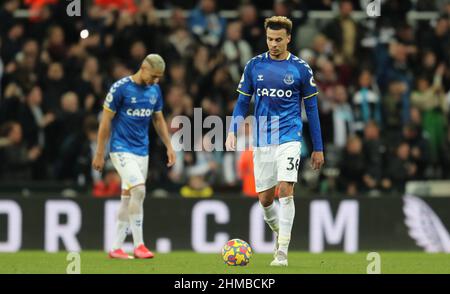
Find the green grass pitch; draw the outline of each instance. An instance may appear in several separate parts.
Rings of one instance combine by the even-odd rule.
[[[96,251],[82,251],[81,256],[81,273],[102,274],[106,273],[143,274],[183,274],[187,273],[200,274],[292,274],[296,273],[301,274],[309,273],[320,274],[365,274],[369,263],[366,259],[367,253],[346,254],[339,252],[329,252],[318,254],[313,254],[306,252],[289,252],[289,268],[275,268],[268,266],[273,257],[269,254],[254,254],[248,266],[240,267],[227,266],[222,261],[219,254],[201,254],[184,251],[177,251],[167,254],[156,254],[156,258],[149,260],[109,260],[104,252]],[[379,252],[381,257],[381,273],[450,273],[450,256],[446,254],[429,254],[418,252]],[[0,273],[47,273],[64,274],[69,263],[66,259],[68,253],[47,253],[40,251],[23,251],[16,253],[0,253]]]

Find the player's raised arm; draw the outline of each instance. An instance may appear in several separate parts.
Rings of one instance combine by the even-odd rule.
[[[99,126],[96,151],[93,158],[92,165],[95,170],[102,171],[104,164],[104,155],[106,142],[108,141],[111,131],[111,122],[114,117],[115,113],[108,109],[104,108],[102,115],[101,121]]]
[[[162,112],[158,110],[158,112],[153,113],[152,118],[153,124],[157,133],[166,147],[168,160],[167,166],[170,167],[174,165],[176,160],[176,156],[172,146],[167,126],[165,119]]]
[[[239,126],[244,120],[248,112],[249,106],[253,91],[253,88],[251,76],[251,60],[246,66],[237,90],[239,94],[238,99],[235,106],[233,111],[232,118],[225,145],[227,151],[234,151],[236,147],[236,136]]]

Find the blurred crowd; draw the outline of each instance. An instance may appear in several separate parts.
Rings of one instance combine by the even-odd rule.
[[[161,85],[164,97],[164,114],[169,125],[176,116],[183,115],[192,119],[194,107],[202,107],[203,117],[214,115],[224,118],[231,114],[237,97],[235,90],[247,61],[256,55],[267,51],[261,9],[273,9],[273,15],[289,16],[294,24],[290,51],[307,61],[313,69],[319,90],[319,107],[325,150],[326,166],[319,175],[307,167],[311,148],[306,121],[299,179],[304,188],[326,194],[338,192],[350,195],[404,190],[404,184],[409,180],[450,179],[450,130],[448,126],[450,99],[450,2],[443,0],[400,0],[382,1],[380,17],[355,20],[351,15],[354,10],[365,10],[364,1],[342,1],[320,0],[226,1],[207,0],[189,1],[134,1],[137,5],[126,9],[101,5],[87,5],[84,17],[74,18],[66,17],[64,0],[44,7],[33,18],[16,18],[13,13],[24,5],[18,0],[4,0],[0,10],[0,183],[20,181],[58,181],[89,189],[98,197],[120,194],[119,177],[108,162],[103,175],[91,170],[91,158],[96,146],[96,136],[104,98],[113,82],[136,71],[147,54],[155,51],[166,59],[167,69]],[[237,153],[213,151],[178,152],[177,165],[167,170],[165,149],[152,128],[150,134],[151,147],[149,173],[149,187],[156,195],[177,192],[186,197],[209,197],[216,191],[235,191],[243,186],[243,193],[253,197],[251,151]],[[411,21],[407,16],[412,10],[438,12],[438,17]],[[332,11],[336,17],[328,19],[308,18],[308,12],[312,10]],[[236,18],[224,18],[218,12],[222,9],[238,10]],[[201,138],[193,145],[205,143],[208,135],[205,129]],[[170,17],[161,17],[156,9],[170,11]],[[89,37],[80,38],[81,29],[89,29]],[[240,136],[248,136],[249,129],[242,129]],[[290,15],[296,11],[303,12],[300,18]],[[170,127],[172,133],[178,129]]]

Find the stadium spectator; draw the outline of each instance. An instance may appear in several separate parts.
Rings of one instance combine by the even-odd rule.
[[[412,8],[412,1],[408,0],[395,0],[389,1],[384,2],[381,8],[386,17],[383,19],[393,27],[397,27],[402,24],[406,23],[406,15],[408,11]]]
[[[239,22],[233,22],[228,25],[226,34],[226,38],[222,47],[222,50],[224,54],[228,64],[228,69],[234,82],[238,83],[241,77],[241,74],[248,60],[252,58],[252,50],[250,46],[246,41],[242,39],[242,24]]]
[[[349,64],[353,66],[355,65],[361,52],[360,43],[362,36],[362,27],[350,17],[353,10],[353,3],[349,0],[345,0],[343,1],[339,1],[339,15],[324,28],[323,33],[331,40],[332,40],[335,51],[334,58],[337,65],[344,64]]]
[[[24,139],[28,146],[38,145],[42,147],[46,146],[45,141],[45,133],[44,131],[47,126],[55,121],[55,117],[54,113],[50,112],[44,113],[42,106],[42,92],[39,86],[35,85],[30,91],[27,95],[25,103],[21,109],[20,114],[20,122],[24,129],[23,135]]]
[[[45,45],[45,49],[52,61],[63,61],[66,57],[67,52],[67,48],[65,42],[65,35],[64,31],[61,26],[55,25],[50,28],[47,41]]]
[[[234,83],[233,83],[230,75],[225,66],[219,66],[213,70],[210,74],[202,79],[199,83],[199,91],[195,105],[201,106],[206,115],[215,115],[224,116],[230,96],[231,97],[235,94]]]
[[[13,82],[8,84],[5,88],[4,95],[4,99],[0,103],[0,124],[12,120],[19,120],[20,112],[23,103],[24,98],[24,94],[22,88],[16,83]]]
[[[384,125],[385,127],[387,140],[395,140],[401,133],[402,127],[404,122],[402,118],[403,116],[404,110],[407,106],[403,97],[407,91],[407,85],[400,80],[394,80],[389,83],[389,90],[387,94],[383,99],[383,109]]]
[[[60,179],[61,178],[72,181],[81,187],[88,186],[100,180],[100,174],[91,168],[91,163],[95,149],[98,129],[98,122],[95,116],[89,115],[83,120],[81,129],[68,135],[60,146],[59,151],[57,165],[57,170],[61,171]]]
[[[97,89],[97,84],[100,80],[100,87],[102,87],[102,80],[99,74],[99,63],[97,58],[93,56],[88,56],[84,61],[80,79],[77,79],[72,87],[75,92],[79,98],[79,102],[81,107],[83,107],[86,111],[91,112],[95,105],[97,98],[95,94],[99,95],[102,89]],[[99,109],[97,106],[97,112]]]
[[[186,66],[182,63],[174,63],[169,66],[167,82],[162,85],[163,89],[167,89],[167,87],[172,86],[179,87],[183,89],[185,91],[187,90],[190,83],[186,73]]]
[[[66,146],[71,144],[72,139],[79,131],[83,123],[84,112],[79,110],[79,103],[78,96],[73,92],[67,92],[62,96],[61,103],[61,110],[56,114],[55,129],[55,137],[51,143],[56,145],[52,149],[52,158],[55,162],[55,174],[58,179],[63,179],[70,180],[74,178],[73,171],[72,169],[63,168],[66,162],[63,156]]]
[[[412,92],[411,99],[411,105],[418,108],[422,112],[423,120],[423,129],[428,134],[430,142],[430,153],[432,162],[437,162],[439,154],[438,152],[439,146],[441,146],[445,136],[445,128],[447,124],[446,117],[449,111],[449,106],[447,100],[446,102],[444,91],[442,85],[442,78],[446,67],[442,64],[437,67],[432,86],[430,85],[429,80],[423,76],[417,78],[417,90]]]
[[[333,116],[333,142],[336,147],[343,148],[346,144],[347,140],[350,136],[354,134],[354,119],[352,110],[350,105],[348,102],[348,96],[346,88],[342,85],[337,85],[334,87],[334,91]]]
[[[383,158],[385,154],[386,149],[380,137],[380,130],[378,126],[375,121],[368,121],[365,126],[364,131],[363,148],[363,152],[365,157],[365,161],[366,169],[363,179],[366,189],[373,192],[377,191],[381,186],[381,181],[383,173],[383,169],[385,166],[383,163]]]
[[[218,46],[222,40],[226,29],[226,20],[219,15],[216,10],[216,0],[200,0],[197,8],[191,11],[189,19],[189,27],[191,32],[202,44],[213,47],[213,48]]]
[[[358,91],[354,94],[353,99],[353,110],[355,121],[355,130],[360,132],[364,129],[367,122],[372,120],[376,121],[377,124],[381,125],[381,106],[379,94],[376,90],[373,81],[372,75],[369,70],[365,69],[359,74],[358,81]]]
[[[243,38],[252,48],[254,54],[255,54],[265,51],[265,39],[263,27],[263,24],[260,22],[257,8],[253,4],[249,3],[244,3],[239,9],[239,19],[242,24],[242,34]]]
[[[361,139],[357,136],[353,136],[348,139],[346,147],[343,154],[339,168],[341,172],[339,176],[338,183],[340,190],[350,196],[357,196],[361,191],[363,187],[363,177],[366,172],[366,168]]]
[[[322,129],[323,138],[324,142],[328,143],[333,141],[333,120],[332,111],[333,105],[334,87],[339,84],[338,76],[335,70],[334,64],[330,61],[325,59],[318,64],[318,70],[315,77],[317,85],[320,90],[321,94],[319,101],[320,105],[319,109]]]
[[[13,14],[20,6],[20,0],[7,0],[3,2],[3,5],[0,10],[0,18],[2,21],[2,26],[0,26],[0,36],[3,37],[7,35],[7,33],[10,29],[16,22],[16,21]]]
[[[408,143],[410,150],[410,160],[417,166],[418,170],[416,174],[418,179],[424,179],[428,168],[433,161],[431,161],[430,142],[423,135],[420,128],[413,124],[409,123],[403,127],[403,141]]]
[[[403,142],[398,145],[395,151],[395,155],[389,158],[389,163],[382,181],[382,185],[383,189],[390,190],[397,192],[401,192],[404,190],[404,186],[407,181],[415,178],[417,173],[417,165],[413,163],[410,159],[410,147],[407,142]]]
[[[144,59],[146,55],[147,49],[143,41],[136,41],[131,45],[130,50],[130,58],[128,61],[127,67],[134,71],[138,69],[140,65],[142,60]]]
[[[61,108],[61,103],[60,99],[63,94],[68,91],[68,85],[67,81],[65,77],[64,69],[61,63],[57,62],[49,64],[46,77],[43,80],[43,92],[44,98],[43,105],[45,110],[55,112],[59,111]]]
[[[195,48],[193,39],[190,33],[184,28],[177,28],[169,35],[168,40],[168,52],[164,53],[167,55],[168,59],[172,61],[172,62],[185,60],[189,59],[193,56]]]
[[[434,28],[434,32],[431,36],[429,43],[432,47],[439,61],[440,60],[445,61],[448,63],[450,60],[450,20],[443,15],[438,19]]]
[[[42,152],[42,148],[37,145],[28,148],[23,140],[23,134],[21,125],[17,122],[11,121],[2,125],[0,129],[0,138],[6,138],[7,141],[3,140],[4,144],[0,150],[1,166],[1,170],[0,174],[3,181],[14,182],[32,180],[32,164],[38,159]]]
[[[24,29],[23,24],[18,22],[14,22],[10,28],[6,32],[5,36],[3,37],[5,41],[3,41],[1,55],[7,67],[9,63],[14,61],[16,55],[20,50],[24,41]]]

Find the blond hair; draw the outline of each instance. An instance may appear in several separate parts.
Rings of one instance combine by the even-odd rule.
[[[292,34],[291,33],[292,27],[292,21],[288,18],[284,16],[273,16],[265,19],[264,27],[266,31],[267,29],[268,28],[276,30],[282,29],[286,29],[288,35]]]
[[[164,71],[165,69],[165,62],[161,56],[157,54],[150,54],[145,57],[144,61],[148,63],[153,69],[160,71]]]

